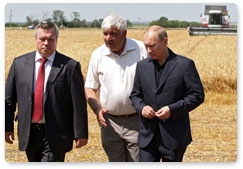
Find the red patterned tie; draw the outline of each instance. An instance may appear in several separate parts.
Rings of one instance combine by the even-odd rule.
[[[41,64],[38,71],[38,76],[36,82],[34,97],[34,104],[33,119],[36,123],[37,122],[42,118],[43,110],[43,102],[44,88],[45,72],[45,62],[48,60],[45,58],[41,58],[42,63]]]

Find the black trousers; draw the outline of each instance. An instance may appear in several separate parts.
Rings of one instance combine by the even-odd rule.
[[[143,148],[140,148],[139,157],[140,162],[160,162],[162,159],[162,162],[182,162],[184,153],[185,153],[187,147],[188,146],[177,149],[169,149],[166,147],[164,145],[162,141],[161,136],[159,132],[156,132],[153,139],[152,140],[149,145]]]
[[[61,154],[56,154],[52,152],[48,143],[48,141],[46,137],[45,126],[44,124],[31,124],[31,128],[29,142],[28,146],[26,150],[26,154],[29,162],[64,162],[65,158],[65,153]]]

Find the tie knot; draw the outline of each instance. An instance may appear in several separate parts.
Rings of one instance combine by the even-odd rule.
[[[42,63],[45,63],[48,59],[43,57],[41,59]]]

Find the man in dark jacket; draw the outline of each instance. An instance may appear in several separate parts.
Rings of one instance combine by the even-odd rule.
[[[65,153],[71,150],[73,146],[73,139],[76,143],[76,147],[81,147],[87,144],[88,138],[88,130],[87,107],[84,89],[84,82],[82,73],[80,63],[56,51],[57,41],[59,32],[57,26],[50,22],[42,22],[36,27],[35,36],[37,50],[14,59],[7,79],[5,95],[5,142],[12,144],[14,139],[14,118],[18,123],[18,133],[19,149],[26,152],[27,157],[30,162],[47,162],[58,161],[63,162],[65,158]],[[18,105],[18,112],[15,118],[16,104]],[[43,71],[42,76],[39,75],[39,68]],[[42,77],[42,82],[40,83],[39,77]],[[36,112],[41,113],[35,117]]]
[[[139,129],[138,143],[140,148],[140,161],[161,161],[181,162],[187,147],[192,140],[189,117],[189,112],[204,102],[204,90],[200,78],[193,61],[185,57],[177,55],[167,47],[168,41],[166,30],[159,26],[151,26],[145,31],[144,38],[144,43],[149,56],[146,60],[140,61],[137,65],[133,89],[130,96],[134,107],[141,117],[142,122]]]

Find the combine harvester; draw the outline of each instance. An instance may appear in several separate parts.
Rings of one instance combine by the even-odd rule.
[[[205,8],[204,14],[200,17],[202,17],[202,23],[201,27],[189,27],[188,29],[189,35],[193,36],[196,35],[237,35],[237,28],[230,27],[229,22],[229,17],[228,12],[225,6],[206,5]]]

